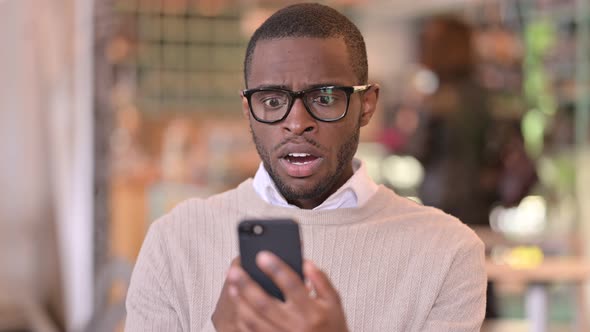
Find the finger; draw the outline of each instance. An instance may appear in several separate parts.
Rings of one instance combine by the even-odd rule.
[[[240,260],[240,256],[235,256],[237,257],[233,258],[230,264],[230,265],[226,271],[226,283],[227,281],[227,277],[229,273],[229,272],[232,268],[233,267],[237,266],[237,267],[241,266]]]
[[[242,268],[238,267],[232,269],[228,275],[228,279],[233,287],[233,292],[247,302],[260,313],[265,313],[271,310],[279,304],[277,300],[266,293],[259,284],[254,281]]]
[[[256,256],[256,261],[261,270],[267,274],[284,294],[286,301],[292,301],[299,305],[303,305],[309,301],[308,291],[299,275],[288,265],[275,255],[267,251],[262,251]]]
[[[222,297],[223,296],[227,293],[228,285],[228,275],[233,266],[238,267],[240,266],[240,256],[236,256],[231,262],[230,266],[227,271],[226,274],[226,278],[223,285],[221,293]]]
[[[219,299],[217,306],[219,307],[221,305],[222,307],[226,307],[229,300],[228,301],[229,294],[228,296],[229,282],[227,276],[233,265],[239,267],[240,265],[240,257],[238,256],[233,259],[229,268],[226,274],[226,277],[223,284]]]
[[[306,260],[304,263],[303,269],[305,277],[310,281],[316,294],[318,298],[330,301],[334,303],[340,303],[340,297],[337,291],[333,286],[327,275],[316,266],[312,261]]]
[[[238,309],[237,318],[236,322],[239,327],[239,330],[249,331],[264,332],[268,331],[273,332],[278,330],[278,328],[268,321],[262,315],[252,308],[248,302],[238,293],[234,298],[236,305]]]
[[[226,274],[222,289],[215,307],[215,309],[212,315],[212,319],[216,327],[218,328],[223,325],[225,328],[227,325],[234,326],[233,322],[237,314],[237,310],[234,302],[231,297],[230,292],[231,286],[229,282]],[[231,270],[231,266],[239,266],[239,256],[232,260],[230,268]],[[227,272],[229,273],[229,268]]]
[[[229,266],[240,266],[241,264],[241,258],[240,256],[236,256],[231,262],[231,265]]]
[[[305,286],[309,296],[312,298],[315,298],[316,296],[315,290],[313,284],[306,278],[304,281]]]
[[[248,306],[250,311],[256,312],[258,316],[262,317],[271,325],[275,325],[275,332],[278,326],[284,325],[288,318],[284,308],[281,306],[283,303],[271,296],[267,294],[265,290],[261,288],[259,284],[249,277],[247,273],[240,267],[236,267],[231,269],[228,275],[228,279],[230,283],[230,288],[229,292],[232,297],[240,299],[242,305]]]

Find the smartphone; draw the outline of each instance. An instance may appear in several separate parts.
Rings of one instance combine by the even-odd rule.
[[[299,226],[294,220],[288,219],[256,220],[242,220],[238,226],[238,234],[242,268],[269,294],[285,302],[283,294],[270,278],[262,271],[258,267],[256,263],[256,255],[261,251],[269,251],[275,254],[288,265],[303,279],[302,262],[303,264]]]

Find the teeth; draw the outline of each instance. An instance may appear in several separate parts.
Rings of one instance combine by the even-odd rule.
[[[313,162],[308,160],[307,161],[303,161],[295,160],[293,159],[300,158],[310,157],[311,155],[307,153],[290,153],[289,152],[288,157],[293,158],[289,160],[289,162],[295,165],[305,165],[311,163]]]

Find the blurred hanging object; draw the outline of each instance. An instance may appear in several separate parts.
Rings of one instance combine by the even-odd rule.
[[[45,332],[58,331],[57,326],[48,313],[50,306],[59,317],[60,300],[55,223],[51,215],[51,193],[46,140],[46,126],[47,112],[39,77],[40,68],[32,36],[31,21],[26,2],[18,0],[0,0],[0,40],[4,46],[0,50],[0,152],[0,233],[0,330],[5,331],[27,330]]]
[[[215,16],[219,15],[226,9],[230,2],[226,0],[193,0],[194,3],[199,13],[205,16]],[[174,1],[180,1],[176,0]]]
[[[50,117],[47,122],[48,140],[48,151],[50,163],[53,197],[53,210],[55,214],[65,310],[65,323],[67,331],[78,331],[86,324],[92,312],[93,256],[93,117],[92,109],[93,0],[54,0],[40,1],[28,0],[27,5],[33,28],[35,54],[40,70],[39,84],[46,102],[41,106]]]

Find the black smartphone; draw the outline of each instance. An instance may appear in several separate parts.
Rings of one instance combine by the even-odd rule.
[[[285,302],[284,296],[281,291],[267,275],[259,269],[256,263],[256,255],[261,251],[270,251],[276,255],[287,264],[303,279],[302,262],[303,264],[299,226],[294,220],[288,219],[274,219],[270,220],[245,220],[240,222],[238,226],[238,234],[242,268],[269,294]]]

